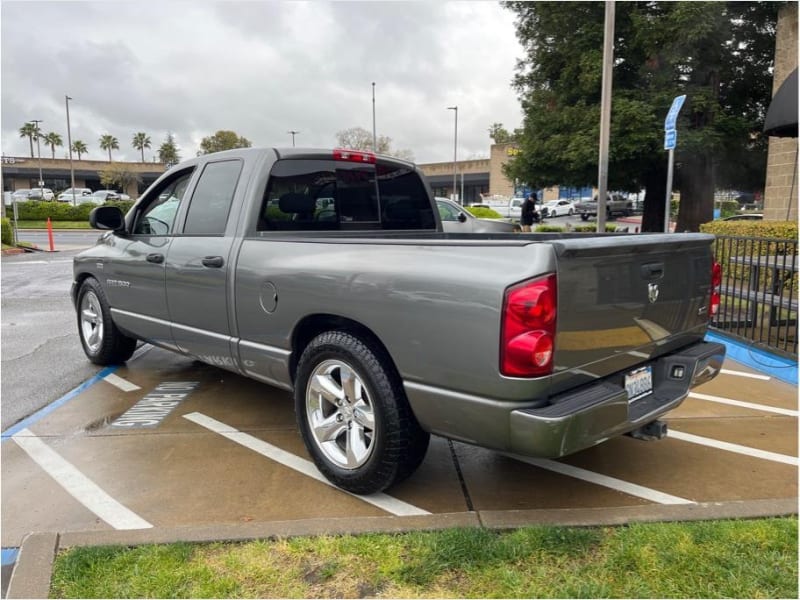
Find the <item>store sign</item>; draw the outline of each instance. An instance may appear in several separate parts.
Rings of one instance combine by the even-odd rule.
[[[25,159],[10,157],[3,156],[2,159],[2,164],[7,164],[11,165],[25,162]]]

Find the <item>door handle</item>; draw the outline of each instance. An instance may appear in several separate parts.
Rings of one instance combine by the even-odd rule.
[[[664,274],[664,263],[649,263],[641,266],[641,276],[645,279],[650,280],[661,279]]]
[[[218,268],[222,267],[224,263],[223,257],[219,256],[207,256],[202,259],[202,264],[207,267]]]
[[[164,255],[159,253],[152,253],[147,255],[146,260],[149,262],[159,264],[163,262],[164,260]]]

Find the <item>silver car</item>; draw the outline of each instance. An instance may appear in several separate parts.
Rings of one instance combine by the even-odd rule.
[[[465,208],[446,198],[436,197],[436,202],[443,226],[443,230],[447,233],[510,233],[520,230],[517,224],[497,219],[488,219],[478,218],[468,212]]]

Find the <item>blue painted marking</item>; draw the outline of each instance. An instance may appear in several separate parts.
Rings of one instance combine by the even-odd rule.
[[[94,376],[63,396],[25,419],[21,421],[2,433],[1,441],[4,442],[23,429],[31,425],[63,405],[93,385],[118,369],[118,366],[111,366],[104,369]]]
[[[798,362],[792,360],[743,343],[715,332],[707,332],[706,340],[725,344],[727,352],[725,356],[794,386],[798,386]]]
[[[11,565],[15,563],[19,552],[19,548],[2,548],[2,566],[6,566]]]

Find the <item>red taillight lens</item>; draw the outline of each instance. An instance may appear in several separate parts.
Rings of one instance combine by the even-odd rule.
[[[722,269],[720,263],[714,261],[712,265],[712,276],[711,280],[712,286],[709,307],[709,315],[712,316],[716,315],[719,309],[720,303],[720,291],[722,280]]]
[[[369,152],[359,151],[344,149],[333,149],[333,156],[334,160],[338,160],[350,162],[374,164],[376,163],[376,154]]]
[[[516,285],[506,291],[503,307],[501,333],[500,369],[503,375],[518,377],[533,377],[551,374],[553,367],[554,344],[557,310],[557,276],[553,274]]]

